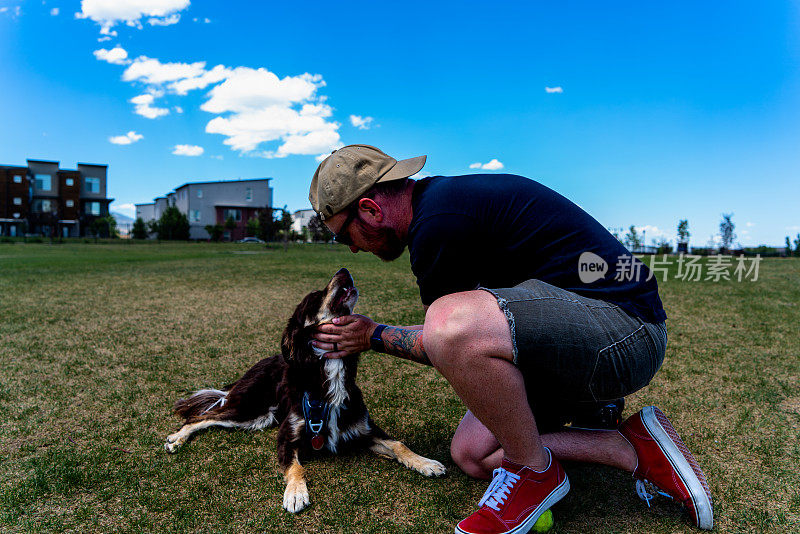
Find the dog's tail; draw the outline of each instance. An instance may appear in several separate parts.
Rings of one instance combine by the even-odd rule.
[[[190,398],[181,399],[176,402],[174,406],[174,410],[175,414],[185,419],[195,416],[200,416],[214,408],[224,406],[227,400],[227,391],[223,391],[214,389],[205,389],[195,392]]]

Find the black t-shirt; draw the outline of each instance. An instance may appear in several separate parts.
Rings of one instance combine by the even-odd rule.
[[[453,177],[429,177],[416,182],[412,201],[413,216],[408,235],[412,269],[416,277],[423,304],[428,305],[442,295],[483,287],[492,288],[511,287],[529,279],[537,279],[584,296],[616,304],[631,314],[649,322],[659,322],[666,319],[655,279],[645,265],[633,257],[627,249],[599,223],[574,203],[538,182],[520,176],[500,174],[484,175],[477,174]]]

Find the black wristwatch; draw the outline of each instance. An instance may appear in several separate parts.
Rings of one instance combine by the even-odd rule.
[[[377,352],[385,353],[385,346],[384,342],[382,338],[382,333],[385,328],[387,328],[387,325],[379,324],[374,331],[370,339],[371,349]]]

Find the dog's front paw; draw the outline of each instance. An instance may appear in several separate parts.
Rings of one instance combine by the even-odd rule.
[[[283,500],[283,507],[288,511],[292,513],[297,513],[301,511],[310,504],[310,499],[307,487],[304,481],[300,481],[300,482],[288,484],[284,493]]]
[[[178,432],[167,437],[167,440],[165,444],[165,450],[169,453],[174,453],[185,443],[185,439],[180,436]]]
[[[416,470],[423,475],[428,477],[445,475],[446,471],[445,466],[439,462],[431,459],[423,458],[418,464],[414,466],[415,470]]]

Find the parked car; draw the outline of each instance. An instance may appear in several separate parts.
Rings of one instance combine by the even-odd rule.
[[[237,243],[256,243],[263,244],[266,242],[256,237],[245,237],[245,238],[238,240]]]

